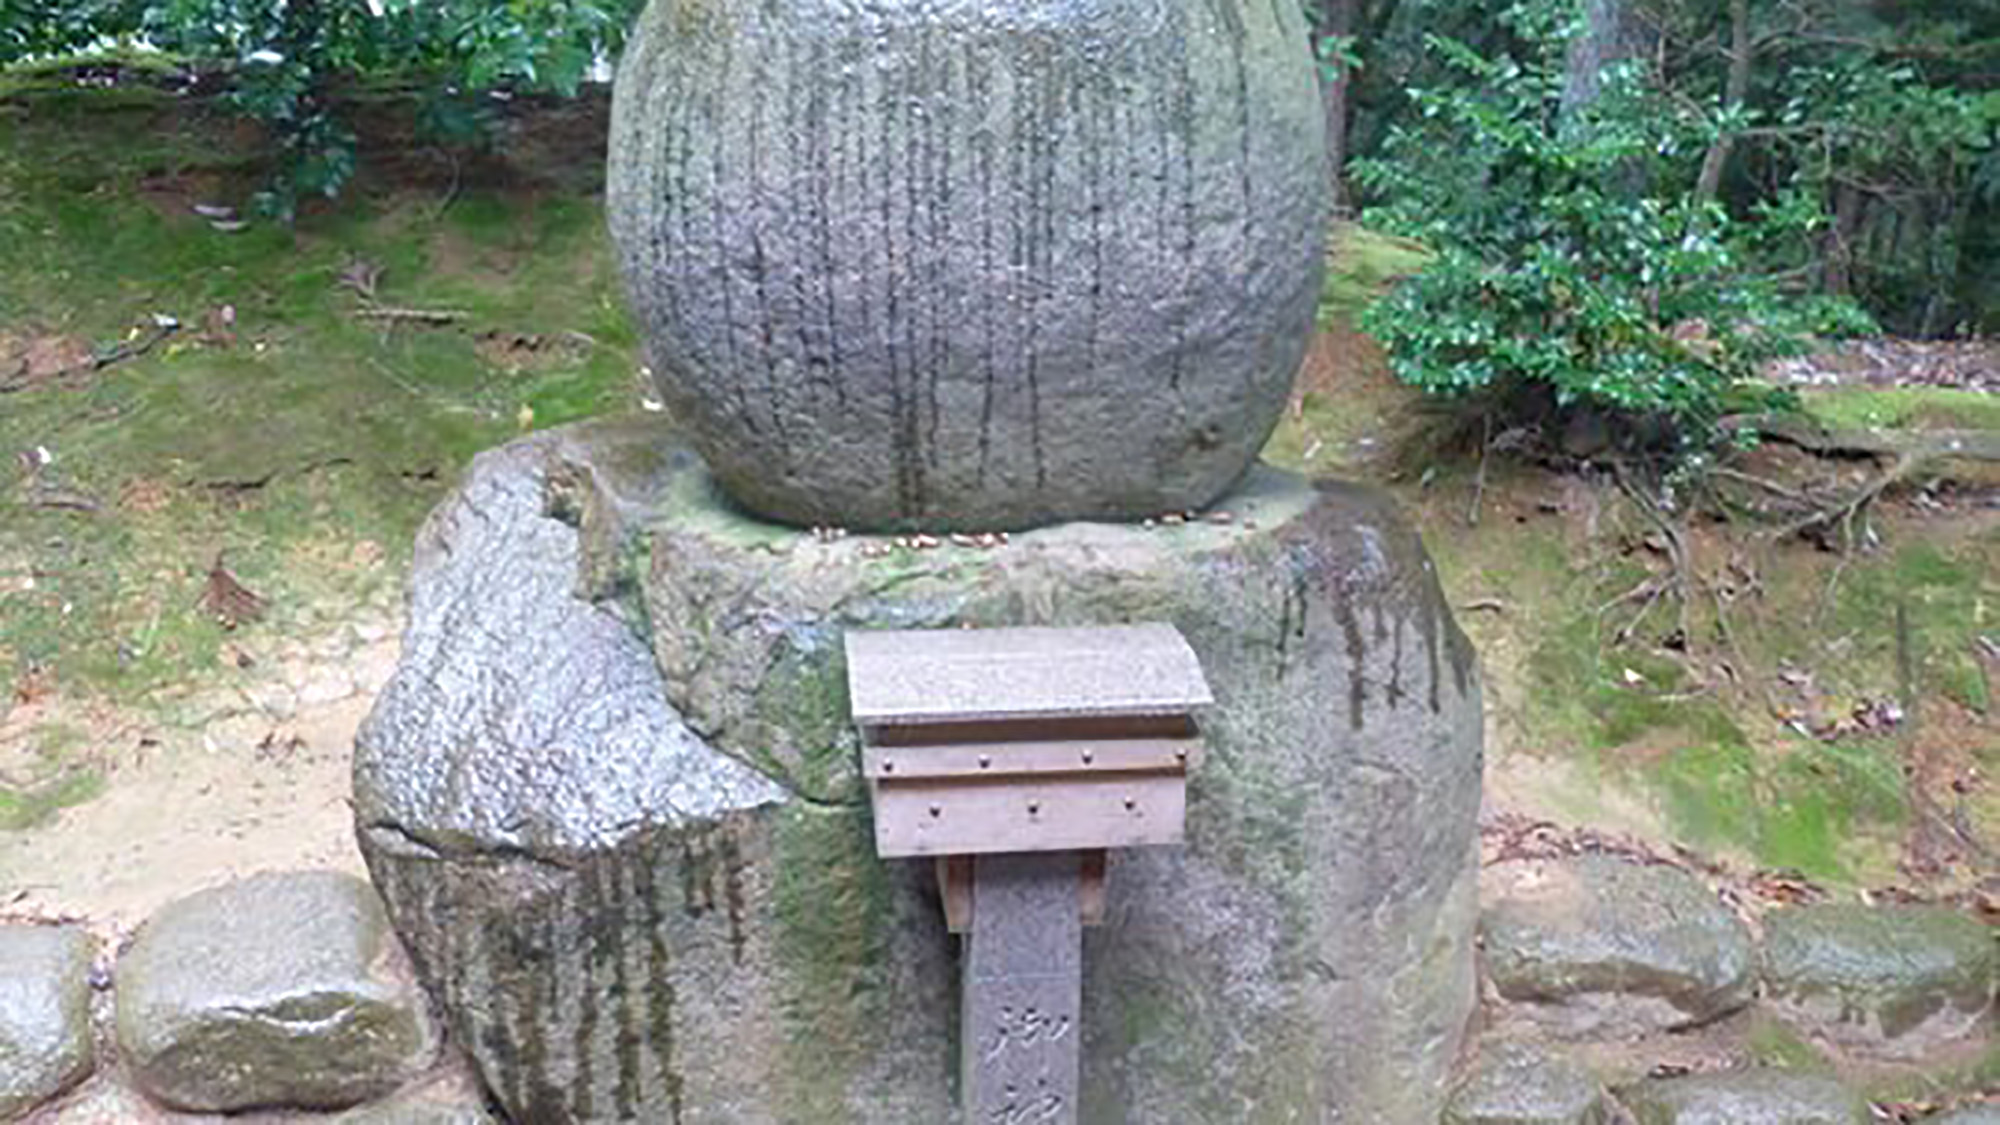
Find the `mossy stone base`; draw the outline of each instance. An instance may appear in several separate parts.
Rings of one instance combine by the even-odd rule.
[[[1619,1092],[1619,1097],[1639,1125],[1865,1125],[1873,1119],[1862,1100],[1831,1077],[1772,1069],[1721,1072],[1645,1081]]]
[[[840,641],[846,630],[1172,622],[1199,654],[1218,702],[1203,722],[1211,753],[1190,784],[1187,846],[1115,853],[1106,926],[1086,934],[1083,1120],[1090,1122],[1436,1121],[1448,1067],[1472,1003],[1473,849],[1481,763],[1479,683],[1473,653],[1451,617],[1420,542],[1382,494],[1259,469],[1208,518],[1174,526],[1074,523],[1017,534],[1004,543],[811,536],[741,514],[697,468],[667,486],[646,526],[642,602],[669,696],[688,723],[716,748],[826,806],[864,807]],[[933,1030],[940,1045],[952,1035],[952,1013],[938,1009]]]
[[[1474,996],[1471,953],[1482,734],[1477,668],[1414,535],[1379,494],[1261,471],[1227,502],[1231,520],[1168,528],[1075,524],[1017,535],[1003,545],[905,548],[890,540],[818,537],[746,518],[724,499],[698,462],[643,425],[608,423],[545,434],[484,456],[420,541],[404,662],[357,747],[356,800],[363,850],[405,939],[487,1082],[518,1121],[629,1120],[747,1125],[953,1121],[955,963],[928,864],[876,860],[847,706],[841,639],[847,629],[1171,621],[1195,646],[1219,701],[1204,724],[1212,751],[1191,784],[1187,846],[1117,853],[1112,863],[1107,925],[1086,934],[1083,1121],[1094,1124],[1353,1120],[1395,1125],[1434,1123]]]

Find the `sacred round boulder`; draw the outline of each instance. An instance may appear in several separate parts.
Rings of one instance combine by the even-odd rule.
[[[869,6],[813,0],[779,6],[735,0],[654,0],[638,23],[618,68],[607,191],[611,229],[660,393],[730,497],[755,513],[787,523],[868,529],[1000,530],[1074,519],[1128,519],[1208,505],[1242,478],[1280,415],[1309,333],[1324,264],[1323,117],[1299,6],[1206,0],[886,0]]]

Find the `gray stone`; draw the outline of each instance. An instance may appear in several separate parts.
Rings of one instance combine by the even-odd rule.
[[[1777,910],[1764,918],[1763,971],[1768,1002],[1778,1012],[1804,1029],[1844,1045],[1910,1057],[1925,1052],[1941,1041],[1982,1030],[1993,1007],[1997,961],[1993,931],[1967,915],[1942,907],[1830,904]]]
[[[610,225],[662,394],[731,495],[755,511],[792,524],[939,530],[1018,528],[1074,518],[1133,518],[1208,505],[1243,476],[1281,413],[1310,330],[1323,268],[1325,203],[1321,109],[1299,6],[1204,0],[849,4],[655,1],[640,19],[619,63],[607,187]]]
[[[1867,1125],[1872,1120],[1864,1102],[1831,1077],[1778,1070],[1744,1070],[1650,1080],[1620,1091],[1619,1098],[1633,1114],[1638,1125]]]
[[[1104,926],[1084,937],[1082,1120],[1102,1123],[1345,1118],[1394,1125],[1434,1122],[1473,995],[1470,955],[1481,738],[1477,668],[1415,537],[1376,493],[1262,472],[1228,503],[1244,520],[1167,529],[1081,524],[1016,535],[1006,547],[906,550],[852,537],[830,541],[751,520],[724,503],[700,466],[639,429],[603,426],[539,436],[482,458],[421,539],[404,663],[357,745],[356,802],[364,852],[405,937],[492,1088],[518,1120],[863,1121],[951,1121],[955,970],[929,864],[875,860],[847,705],[841,637],[852,628],[1175,623],[1201,658],[1217,702],[1204,721],[1212,753],[1190,783],[1187,846],[1115,853]],[[636,653],[635,629],[649,632],[659,668]],[[601,702],[605,678],[644,685]],[[505,780],[548,769],[541,786]]]
[[[1518,1013],[1557,1031],[1572,1034],[1622,1034],[1699,1025],[1743,1006],[1752,999],[1755,981],[1753,950],[1747,928],[1710,890],[1687,872],[1669,866],[1636,864],[1603,854],[1574,859],[1513,861],[1491,867],[1480,931],[1487,975],[1500,998],[1519,1003]]]
[[[150,916],[117,966],[117,1030],[119,1046],[132,1077],[152,1096],[173,1108],[217,1112],[267,1106],[337,1109],[385,1093],[430,1064],[438,1041],[422,994],[410,978],[376,895],[363,881],[339,872],[306,871],[264,874],[185,896]]]
[[[494,1119],[477,1105],[415,1101],[373,1105],[344,1114],[334,1120],[333,1125],[493,1125]]]
[[[88,936],[78,928],[0,924],[0,1120],[10,1119],[73,1087],[91,1072],[93,1065],[89,1012],[91,947]]]
[[[943,1121],[949,1116],[949,1053],[935,1023],[952,1005],[943,927],[918,871],[877,865],[864,811],[795,801],[781,786],[695,737],[668,702],[650,650],[622,616],[624,528],[662,481],[688,469],[692,458],[653,429],[609,423],[544,434],[483,455],[418,536],[402,661],[356,741],[355,800],[360,848],[422,973],[489,1088],[519,1121]]]
[[[1082,956],[1078,855],[1073,852],[982,855],[975,857],[972,893],[974,912],[964,946],[961,1049],[964,1116],[969,1121],[1045,1121],[1055,1125],[1075,1125],[1078,1093]]]
[[[1534,1044],[1501,1042],[1484,1048],[1469,1074],[1452,1095],[1443,1118],[1443,1125],[1609,1125],[1613,1119],[1604,1089],[1595,1076],[1575,1062]]]

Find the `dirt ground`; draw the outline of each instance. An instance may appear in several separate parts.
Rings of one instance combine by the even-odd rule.
[[[284,654],[268,671],[238,672],[179,706],[194,721],[170,722],[153,712],[46,700],[14,707],[0,724],[0,764],[30,751],[31,732],[57,722],[82,731],[102,780],[102,793],[51,815],[44,823],[0,837],[0,914],[78,919],[116,943],[158,906],[187,892],[261,870],[328,867],[363,873],[352,835],[349,770],[354,733],[394,666],[397,643],[387,619],[374,619],[358,633],[352,626],[270,646]]]

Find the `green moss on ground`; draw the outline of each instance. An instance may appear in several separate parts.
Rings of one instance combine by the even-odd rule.
[[[1834,1071],[1833,1061],[1820,1049],[1775,1017],[1763,1012],[1755,1012],[1745,1033],[1744,1044],[1750,1062],[1756,1066],[1825,1073]]]
[[[25,752],[8,758],[5,771],[0,771],[0,832],[30,828],[45,821],[62,809],[88,801],[104,789],[103,773],[88,759],[88,735],[78,728],[58,723],[44,723],[27,732]]]
[[[1831,428],[1879,428],[1904,429],[1949,428],[2000,429],[2000,398],[1988,393],[1939,387],[1854,388],[1808,391],[1801,396],[1801,406],[1810,415]]]
[[[1423,269],[1435,256],[1429,249],[1414,241],[1377,232],[1348,222],[1337,227],[1333,236],[1326,277],[1323,284],[1319,309],[1319,323],[1358,324],[1361,315],[1380,293],[1393,282]]]
[[[193,203],[242,204],[260,180],[257,149],[226,116],[140,88],[114,91],[41,90],[0,103],[0,329],[19,340],[62,336],[100,353],[149,334],[156,313],[184,326],[143,356],[0,395],[0,693],[35,668],[62,689],[133,701],[188,680],[216,662],[227,632],[201,605],[206,576],[217,559],[271,606],[264,628],[285,629],[392,596],[413,530],[473,453],[517,434],[629,404],[636,384],[636,338],[622,311],[596,199],[464,186],[454,197],[362,184],[336,203],[311,209],[294,229],[262,222],[225,234],[189,209]],[[379,268],[379,304],[464,314],[443,328],[355,317],[363,298],[342,280],[360,262]]]
[[[1900,698],[1896,604],[1913,626],[1917,693],[1970,702],[1980,677],[1974,641],[2000,595],[1991,585],[2000,569],[1990,538],[1943,539],[1895,529],[1887,549],[1855,555],[1831,583],[1839,558],[1795,543],[1773,548],[1754,539],[1705,542],[1704,565],[1713,569],[1733,549],[1761,576],[1757,595],[1738,598],[1729,609],[1735,651],[1721,638],[1711,604],[1690,607],[1695,658],[1668,646],[1678,610],[1664,599],[1622,640],[1644,599],[1620,599],[1660,572],[1660,559],[1639,545],[1651,529],[1614,491],[1570,486],[1570,500],[1596,509],[1591,518],[1550,506],[1564,492],[1542,473],[1495,465],[1478,526],[1466,525],[1472,483],[1457,472],[1440,475],[1429,488],[1405,486],[1453,604],[1489,607],[1462,615],[1487,663],[1489,698],[1505,736],[1495,745],[1497,790],[1528,802],[1530,812],[1566,823],[1617,827],[1747,866],[1794,869],[1835,884],[1876,884],[1897,878],[1895,862],[1911,814],[1903,769],[1905,730],[1856,731],[1828,740],[1799,733],[1772,714],[1771,698],[1790,690],[1777,673],[1788,668],[1810,671],[1816,699],[1836,717],[1862,703]]]

